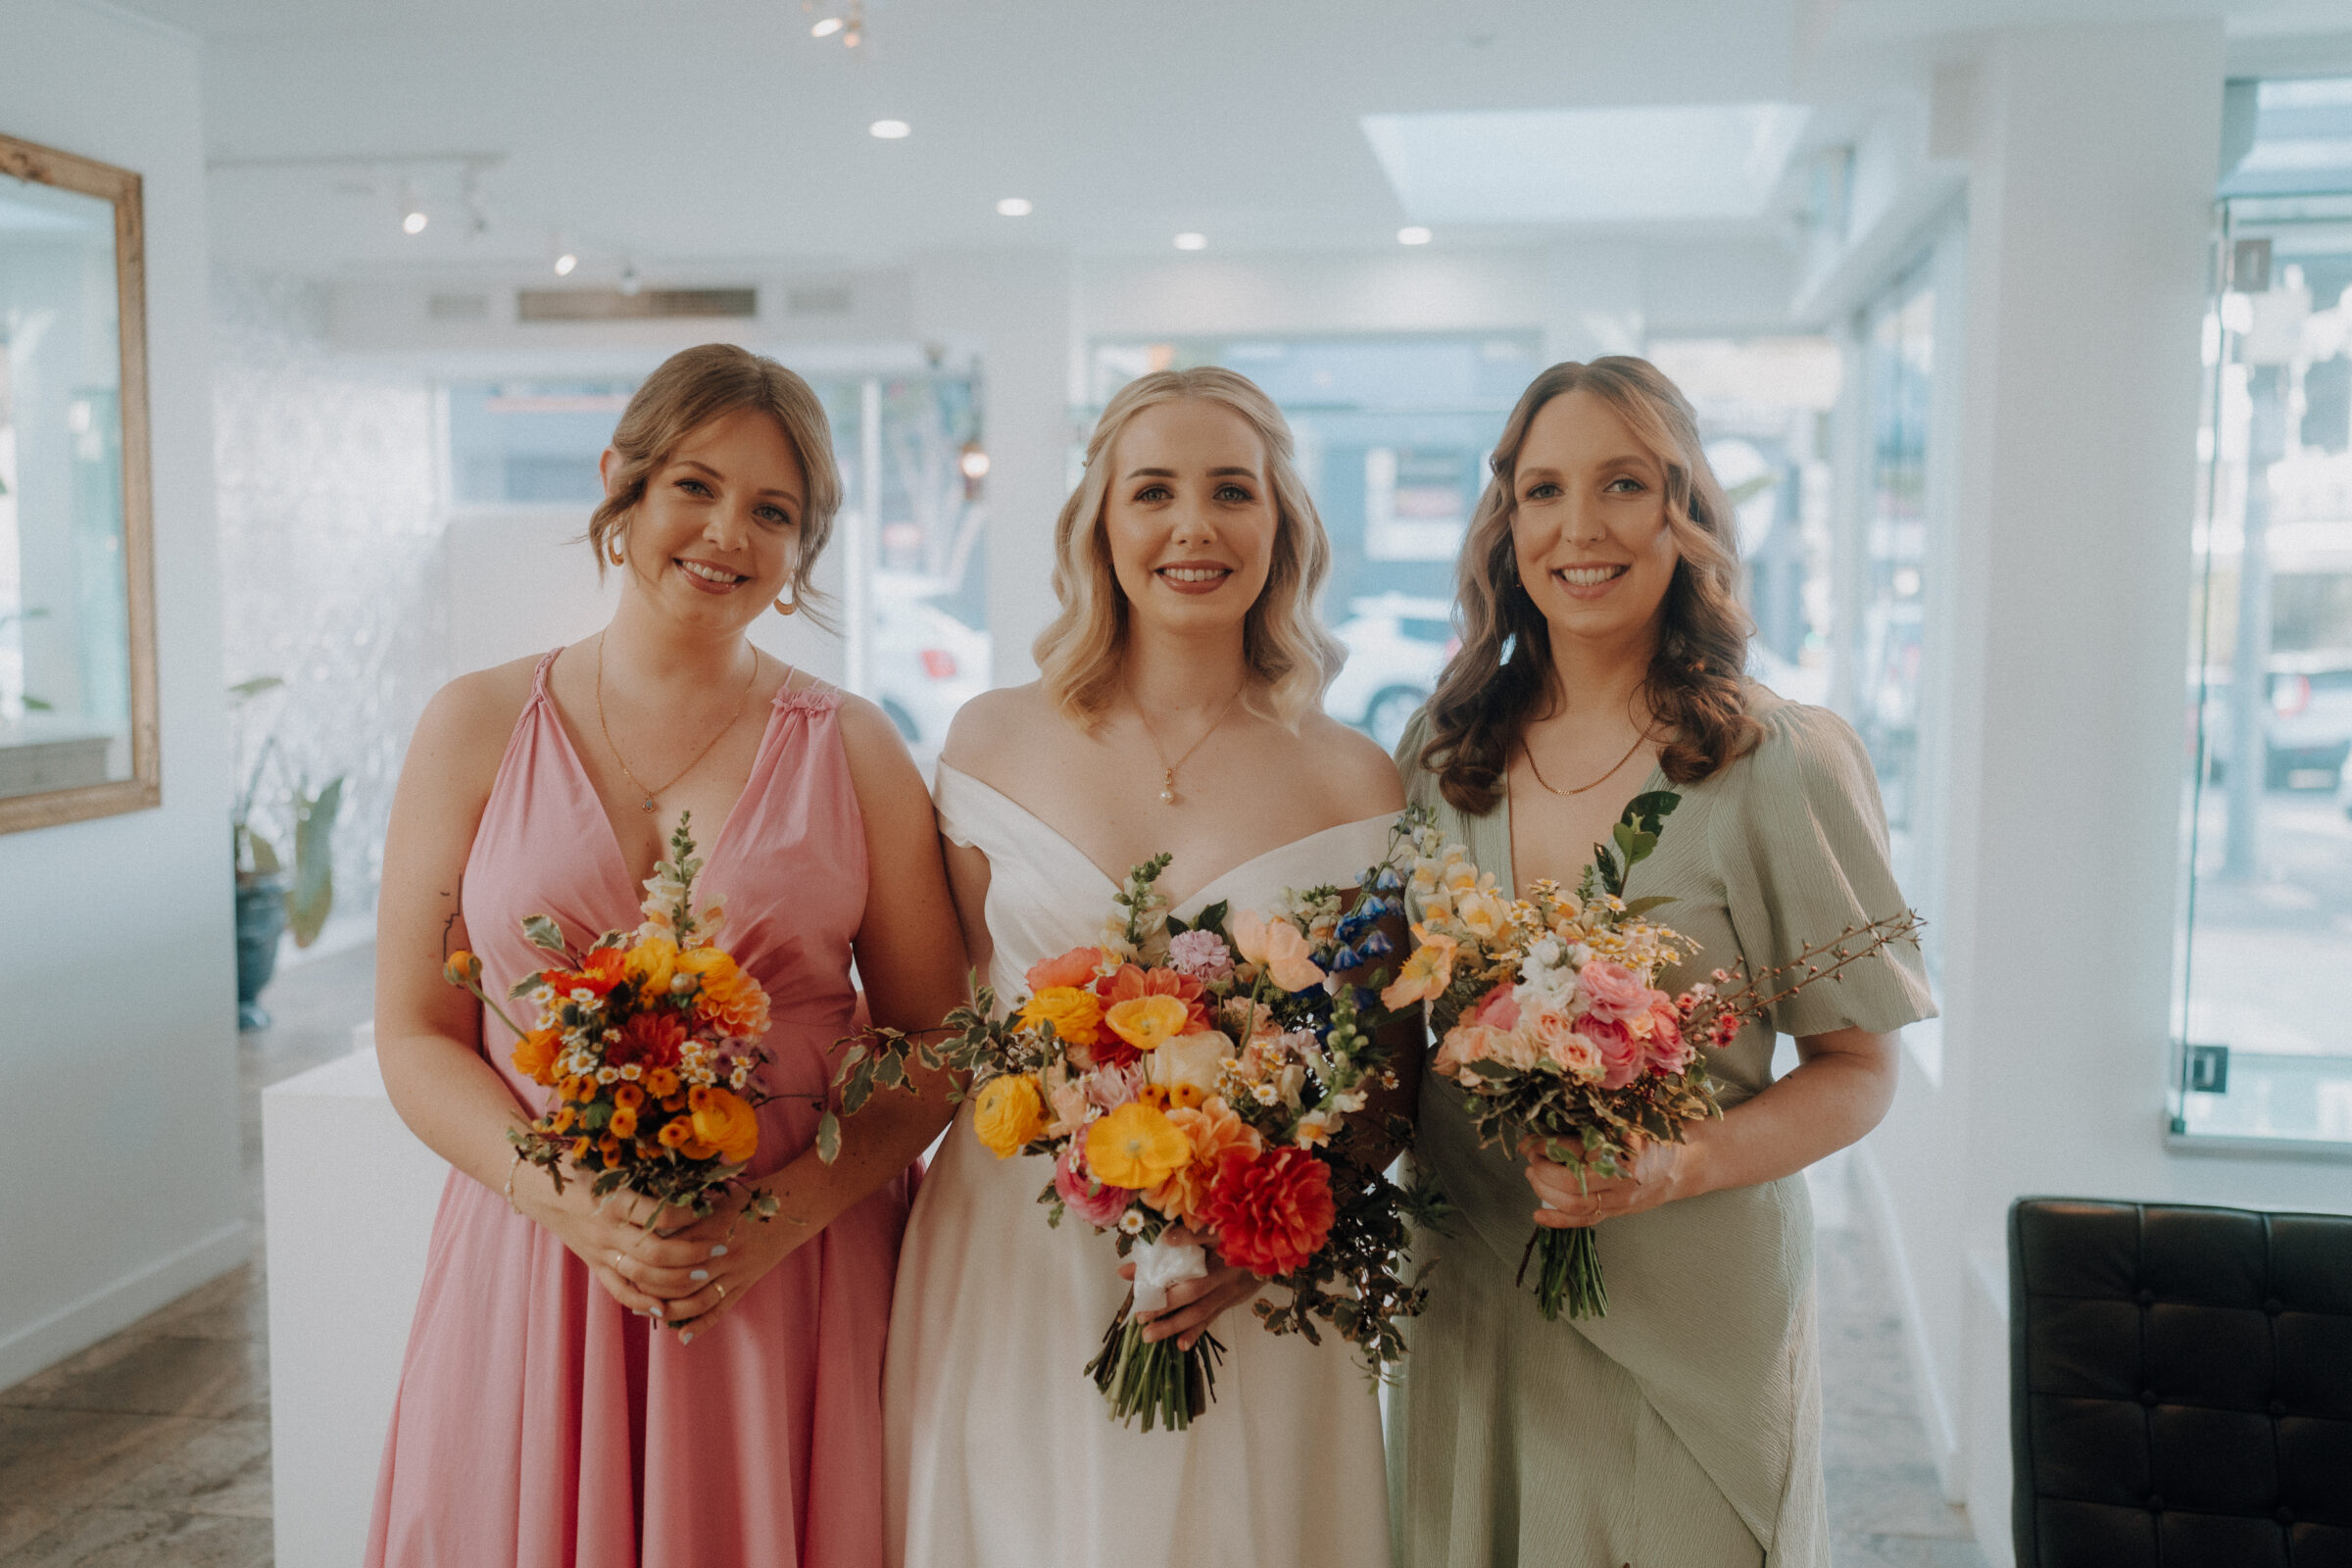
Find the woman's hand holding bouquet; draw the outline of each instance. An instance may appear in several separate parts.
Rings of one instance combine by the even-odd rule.
[[[1332,887],[1288,895],[1274,910],[1237,912],[1215,904],[1191,924],[1169,918],[1153,885],[1169,859],[1164,855],[1132,870],[1102,941],[1038,963],[1027,972],[1029,994],[1004,1017],[988,988],[949,1019],[950,1038],[924,1045],[886,1030],[852,1048],[842,1069],[844,1110],[855,1111],[875,1088],[903,1084],[910,1059],[971,1076],[975,1134],[1000,1158],[1028,1153],[1052,1158],[1053,1176],[1039,1197],[1054,1226],[1067,1214],[1114,1235],[1134,1287],[1088,1369],[1120,1420],[1181,1429],[1207,1407],[1222,1345],[1204,1330],[1208,1316],[1254,1291],[1232,1271],[1288,1287],[1289,1300],[1254,1304],[1267,1329],[1319,1339],[1318,1319],[1340,1332],[1376,1370],[1402,1354],[1398,1321],[1418,1310],[1424,1294],[1397,1275],[1413,1200],[1357,1152],[1348,1118],[1363,1113],[1372,1088],[1396,1082],[1365,993],[1345,977],[1393,951],[1378,923],[1404,885],[1394,865],[1406,843],[1399,828],[1387,860],[1366,872],[1353,906]]]
[[[536,914],[522,921],[527,938],[558,960],[515,981],[507,999],[533,1003],[537,1024],[526,1031],[482,990],[479,958],[462,950],[446,959],[445,978],[470,991],[518,1037],[511,1057],[522,1075],[557,1092],[552,1106],[510,1136],[519,1159],[547,1170],[553,1192],[536,1214],[590,1265],[610,1293],[631,1308],[672,1323],[700,1316],[725,1297],[711,1286],[710,1258],[728,1256],[727,1238],[742,1213],[771,1218],[777,1201],[742,1179],[760,1142],[759,1106],[770,1098],[757,1082],[769,1021],[767,994],[713,939],[724,915],[716,904],[695,910],[692,884],[702,868],[685,816],[670,839],[672,857],[656,865],[636,930],[607,932],[583,952],[573,949],[555,920]]]
[[[1692,1122],[1721,1114],[1697,1047],[1722,1048],[1776,1004],[1895,940],[1915,940],[1920,921],[1911,911],[1848,930],[1781,966],[1749,976],[1743,962],[1672,996],[1656,984],[1662,973],[1697,952],[1688,939],[1643,917],[1669,898],[1625,899],[1626,875],[1652,852],[1679,796],[1658,791],[1635,798],[1573,892],[1545,879],[1513,899],[1440,835],[1429,812],[1412,812],[1417,856],[1406,897],[1415,913],[1415,950],[1381,1000],[1390,1007],[1428,1003],[1442,1042],[1432,1066],[1460,1085],[1480,1140],[1562,1167],[1585,1192],[1593,1180],[1661,1183],[1639,1196],[1613,1185],[1607,1205],[1535,1229],[1524,1263],[1537,1261],[1539,1305],[1547,1319],[1605,1315],[1607,1304],[1592,1225],[1608,1213],[1634,1212],[1670,1195],[1677,1153]],[[1559,1185],[1561,1177],[1538,1164],[1540,1179]]]

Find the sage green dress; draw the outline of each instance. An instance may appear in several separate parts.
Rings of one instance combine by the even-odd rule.
[[[1446,1235],[1423,1237],[1419,1256],[1437,1264],[1389,1412],[1390,1481],[1396,1568],[1828,1568],[1811,1213],[1802,1175],[1685,1200],[1600,1225],[1595,1233],[1610,1304],[1605,1318],[1545,1322],[1530,1290],[1514,1282],[1537,1205],[1521,1161],[1478,1145],[1453,1083],[1425,1073],[1415,1154],[1461,1211]],[[1835,714],[1750,688],[1749,710],[1765,729],[1761,745],[1709,780],[1685,787],[1652,857],[1632,872],[1629,896],[1673,895],[1653,915],[1700,945],[1699,956],[1661,982],[1674,991],[1743,955],[1753,968],[1788,961],[1804,946],[1905,907],[1887,861],[1886,825],[1870,762],[1855,733]],[[1708,1058],[1727,1110],[1769,1085],[1775,1031],[1803,1036],[1852,1027],[1886,1033],[1935,1013],[1916,948],[1903,943],[1797,995]],[[1397,751],[1410,799],[1436,808],[1442,828],[1505,888],[1513,887],[1508,799],[1475,819],[1448,807],[1417,760],[1427,728],[1417,715]],[[1655,771],[1643,789],[1673,788]]]

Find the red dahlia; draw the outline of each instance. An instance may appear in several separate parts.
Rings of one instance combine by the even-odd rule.
[[[1224,1260],[1266,1278],[1277,1278],[1301,1268],[1323,1245],[1337,1217],[1327,1166],[1312,1154],[1293,1147],[1254,1156],[1239,1149],[1223,1155],[1200,1218],[1216,1233],[1218,1251]]]
[[[639,1012],[623,1025],[617,1036],[609,1041],[603,1054],[607,1064],[616,1068],[634,1064],[644,1068],[676,1066],[688,1034],[673,1012]]]

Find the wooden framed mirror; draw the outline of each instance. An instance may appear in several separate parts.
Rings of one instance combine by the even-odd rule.
[[[140,175],[136,173],[0,134],[0,832],[19,831],[156,807],[160,790]]]

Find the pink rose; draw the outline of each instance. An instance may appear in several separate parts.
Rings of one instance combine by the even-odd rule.
[[[1131,1073],[1128,1069],[1116,1066],[1103,1066],[1088,1072],[1079,1082],[1087,1102],[1106,1112],[1132,1101],[1142,1080],[1140,1071]]]
[[[1592,1015],[1615,1022],[1630,1022],[1635,1016],[1647,1010],[1652,992],[1632,971],[1611,960],[1596,957],[1588,961],[1578,973],[1579,992]]]
[[[1682,1038],[1678,1013],[1672,1001],[1657,993],[1650,1008],[1647,1053],[1650,1071],[1654,1073],[1678,1073],[1688,1066],[1694,1054],[1693,1049]]]
[[[1603,1066],[1599,1051],[1592,1042],[1576,1032],[1570,1023],[1558,1014],[1544,1012],[1536,1018],[1533,1030],[1536,1040],[1544,1054],[1573,1080],[1582,1083],[1591,1082],[1602,1076]]]
[[[1510,985],[1498,986],[1482,999],[1471,1014],[1472,1021],[1495,1030],[1508,1031],[1517,1027],[1520,1019],[1520,1010]]]
[[[1097,1228],[1107,1228],[1115,1224],[1135,1196],[1130,1190],[1096,1183],[1084,1169],[1079,1144],[1073,1143],[1055,1158],[1054,1185],[1069,1211]]]
[[[1597,1052],[1602,1069],[1599,1085],[1604,1090],[1618,1090],[1632,1082],[1641,1071],[1643,1054],[1642,1044],[1623,1023],[1589,1013],[1578,1022],[1578,1030]]]

